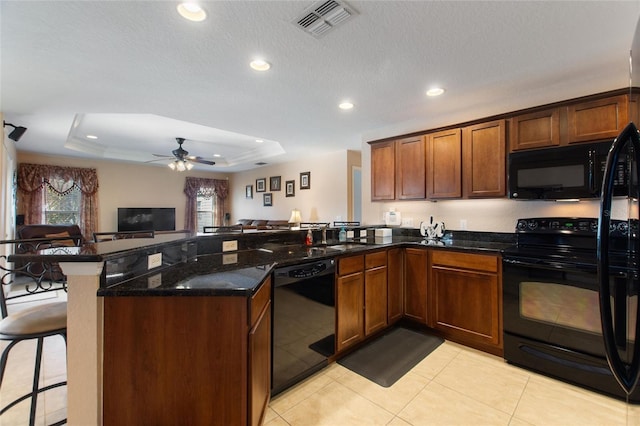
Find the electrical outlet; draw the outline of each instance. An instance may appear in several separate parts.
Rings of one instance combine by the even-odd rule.
[[[405,217],[407,218],[402,218],[402,222],[401,226],[404,227],[409,228],[413,228],[414,226],[414,222],[413,218],[409,217]]]
[[[238,250],[238,244],[237,240],[233,240],[229,241],[223,241],[222,244],[222,251],[225,252],[230,251],[234,251]]]
[[[162,282],[162,275],[163,274],[159,273],[148,278],[148,288],[156,288],[160,286],[161,286]]]
[[[362,229],[361,231],[360,229],[360,238],[366,238],[367,236],[367,231],[366,229]]]
[[[232,253],[230,254],[226,254],[222,255],[222,260],[223,265],[234,264],[238,262],[238,257],[237,253]]]
[[[354,232],[353,230],[350,230],[346,231],[346,237],[349,239],[353,239],[354,237]]]
[[[161,266],[162,264],[162,253],[154,253],[156,254],[149,255],[148,258],[148,270],[153,269]]]
[[[461,219],[460,222],[460,230],[467,230],[467,220],[465,219]]]

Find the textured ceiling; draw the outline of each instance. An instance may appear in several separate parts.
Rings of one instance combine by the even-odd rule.
[[[216,164],[208,170],[237,171],[255,167],[256,158],[272,163],[338,150],[360,148],[362,140],[380,138],[628,86],[628,56],[640,11],[640,2],[591,1],[587,2],[525,1],[501,2],[349,1],[357,16],[318,39],[303,32],[290,22],[314,2],[306,1],[224,1],[202,2],[210,17],[198,24],[183,20],[176,12],[176,1],[1,1],[0,5],[0,108],[7,122],[28,127],[16,149],[63,155],[138,161],[154,160],[153,154],[169,154],[176,146],[175,137],[186,137],[185,148],[193,154],[209,158],[220,151],[242,161]],[[257,55],[273,63],[270,71],[258,74],[247,65]],[[447,88],[440,98],[427,98],[424,91],[435,84]],[[337,103],[348,98],[356,105],[352,111],[338,110]],[[100,136],[96,142],[81,139],[88,133]],[[266,144],[256,151],[255,138],[265,139]]]

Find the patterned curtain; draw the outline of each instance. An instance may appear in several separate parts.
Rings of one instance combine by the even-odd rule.
[[[36,224],[43,223],[43,192],[46,186],[61,195],[66,195],[76,187],[81,191],[79,226],[85,239],[89,240],[98,226],[98,202],[97,198],[98,184],[96,169],[63,167],[58,166],[20,163],[18,167],[18,189],[23,196],[25,215],[25,224]]]
[[[216,196],[216,200],[214,216],[214,225],[218,226],[224,224],[225,201],[228,195],[228,181],[224,180],[190,177],[186,177],[184,192],[187,197],[185,217],[185,229],[195,233],[197,230],[197,195],[208,197]]]

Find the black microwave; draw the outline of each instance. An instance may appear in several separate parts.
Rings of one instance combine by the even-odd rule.
[[[608,151],[613,141],[595,143],[579,144],[565,147],[549,148],[509,153],[508,178],[509,199],[531,199],[546,200],[599,198]],[[621,156],[618,162],[613,194],[617,196],[623,196],[628,194],[629,174],[627,157]]]

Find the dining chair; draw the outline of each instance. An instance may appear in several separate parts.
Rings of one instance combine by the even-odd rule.
[[[60,335],[64,340],[66,346],[67,324],[67,301],[44,302],[22,309],[17,308],[19,302],[27,302],[32,295],[62,291],[66,291],[66,277],[57,272],[58,265],[54,263],[38,262],[15,263],[9,261],[10,253],[34,253],[42,249],[68,251],[69,247],[66,242],[58,244],[50,239],[32,239],[28,240],[10,240],[0,241],[0,246],[8,250],[0,251],[0,340],[8,342],[0,357],[0,392],[2,392],[2,385],[10,352],[21,341],[36,340],[36,354],[31,392],[17,398],[0,409],[0,422],[3,414],[21,402],[30,399],[29,426],[35,425],[36,419],[36,411],[39,394],[54,388],[66,385],[66,380],[40,387],[40,376],[44,338]],[[66,423],[65,419],[53,424],[58,425]]]

